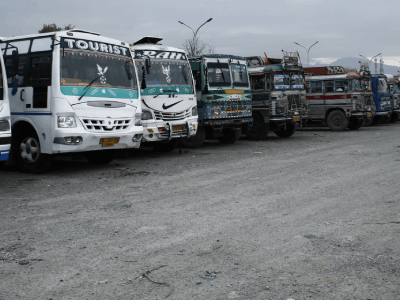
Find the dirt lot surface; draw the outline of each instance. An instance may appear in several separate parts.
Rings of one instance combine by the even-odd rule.
[[[278,138],[272,133],[266,141],[251,141],[243,139],[231,146],[209,141],[200,149],[168,153],[155,153],[149,150],[132,151],[129,156],[99,167],[82,160],[59,159],[53,172],[41,175],[23,174],[10,169],[0,170],[0,299],[223,299],[400,299],[400,215],[399,210],[400,124],[390,124],[343,132],[332,132],[326,129],[303,129],[287,140]]]

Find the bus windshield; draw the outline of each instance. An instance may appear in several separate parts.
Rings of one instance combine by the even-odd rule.
[[[176,86],[191,86],[193,85],[191,73],[189,63],[185,62],[172,61],[170,60],[161,61],[151,60],[150,74],[145,73],[146,86],[167,86],[171,85]],[[142,80],[142,68],[144,65],[144,61],[140,61],[136,63],[138,67],[139,78],[139,82],[143,81]]]
[[[274,85],[275,89],[290,89],[290,75],[288,74],[275,74],[274,77]]]
[[[210,87],[227,87],[231,86],[231,79],[230,75],[229,66],[227,63],[208,63],[207,65],[208,81]]]
[[[133,63],[132,58],[109,54],[102,54],[90,52],[76,51],[64,51],[64,55],[62,50],[60,63],[61,71],[61,86],[86,86],[92,82],[91,87],[102,87],[122,89],[133,89],[137,90],[135,69],[133,67]]]
[[[304,80],[302,75],[292,75],[292,89],[303,89],[304,87]]]
[[[249,85],[248,79],[246,66],[245,65],[235,64],[231,64],[231,72],[233,80],[234,86],[244,87],[248,87]]]

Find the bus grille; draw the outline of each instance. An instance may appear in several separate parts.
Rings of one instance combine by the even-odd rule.
[[[182,120],[187,118],[191,116],[191,109],[190,109],[183,111],[174,113],[157,111],[154,111],[155,117],[156,120],[171,121]]]
[[[87,131],[96,132],[104,132],[119,131],[123,131],[128,130],[133,120],[132,118],[124,119],[112,119],[108,118],[104,119],[82,118],[81,119],[82,123]]]

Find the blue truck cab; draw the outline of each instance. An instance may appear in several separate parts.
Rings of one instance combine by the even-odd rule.
[[[390,120],[390,118],[392,111],[391,101],[388,86],[387,76],[382,74],[372,76],[371,81],[372,83],[373,97],[376,109],[374,119],[375,124],[385,123]]]

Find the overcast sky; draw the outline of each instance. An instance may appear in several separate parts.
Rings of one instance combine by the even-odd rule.
[[[355,57],[361,54],[370,58],[381,52],[385,63],[400,66],[400,0],[375,1],[367,0],[249,0],[245,1],[231,0],[211,0],[193,1],[171,0],[158,1],[152,0],[119,0],[115,1],[99,0],[95,1],[75,0],[60,1],[54,0],[45,0],[27,1],[3,1],[0,16],[2,26],[0,36],[14,36],[36,33],[44,24],[55,23],[60,27],[71,23],[78,28],[98,32],[103,35],[131,43],[144,36],[153,36],[162,37],[164,45],[181,47],[185,39],[191,37],[191,30],[177,22],[182,21],[195,30],[210,17],[214,19],[202,27],[199,32],[201,39],[215,47],[216,53],[246,56],[267,54],[272,57],[281,57],[281,49],[288,51],[299,51],[304,65],[307,61],[306,51],[293,43],[298,42],[307,48],[317,41],[320,42],[310,50],[310,61],[322,63],[329,63],[340,57]]]

